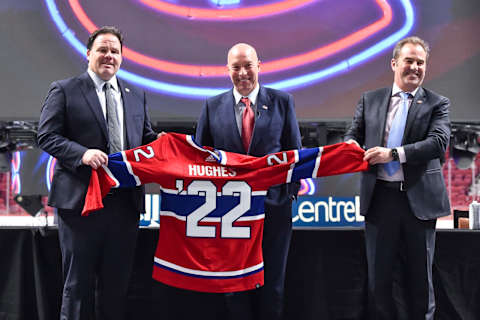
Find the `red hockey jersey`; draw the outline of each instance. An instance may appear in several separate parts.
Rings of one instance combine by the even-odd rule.
[[[112,187],[131,187],[153,182],[160,184],[161,190],[160,233],[154,260],[153,278],[168,285],[190,290],[209,292],[234,292],[252,289],[263,285],[263,260],[261,246],[262,241],[265,197],[270,186],[297,181],[303,178],[325,176],[366,170],[368,165],[363,159],[364,150],[353,144],[342,143],[316,148],[280,152],[259,158],[222,151],[197,145],[191,136],[170,133],[147,145],[110,155],[108,166],[93,170],[84,208],[83,214],[88,214],[103,207],[102,199]]]

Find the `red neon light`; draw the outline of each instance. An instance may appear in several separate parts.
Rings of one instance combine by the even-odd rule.
[[[192,7],[182,6],[159,0],[138,0],[142,3],[156,10],[169,14],[196,19],[221,20],[232,20],[253,19],[285,12],[292,9],[295,9],[316,1],[314,0],[287,0],[276,3],[260,6],[254,6],[232,9],[208,9]]]
[[[49,172],[49,178],[50,182],[52,182],[54,173],[54,170],[56,165],[57,159],[55,158],[53,158],[50,165]]]
[[[18,151],[14,152],[11,161],[11,165],[14,172],[14,173],[18,173],[18,172],[20,168],[21,162],[20,153],[21,152]]]
[[[303,195],[308,194],[306,193],[310,190],[309,189],[308,185],[304,179],[300,179],[301,187],[299,191],[298,190],[298,195]]]
[[[13,175],[11,185],[11,191],[15,194],[19,194],[20,192],[20,178],[18,173],[17,173]]]
[[[388,25],[392,19],[392,9],[386,0],[375,0],[382,11],[383,15],[380,19],[369,25],[343,38],[329,44],[308,52],[290,57],[261,63],[261,73],[267,73],[279,71],[293,68],[320,60],[349,47],[365,39]],[[192,65],[175,63],[144,55],[124,46],[123,49],[123,57],[144,66],[163,72],[194,77],[219,77],[227,75],[227,70],[225,66],[212,66]],[[76,17],[89,33],[91,33],[98,28],[89,18],[79,3],[79,0],[69,0],[69,3]]]

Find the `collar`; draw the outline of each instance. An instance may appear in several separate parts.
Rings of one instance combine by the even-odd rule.
[[[393,85],[392,92],[392,97],[398,95],[398,93],[404,91],[402,90],[394,83]],[[415,97],[415,95],[417,92],[419,88],[418,86],[416,89],[411,92],[406,92],[409,93],[413,96],[411,97]]]
[[[258,96],[260,85],[257,83],[256,87],[253,89],[247,97],[248,97],[252,104],[252,105],[256,105],[256,101]],[[240,101],[243,96],[239,93],[235,87],[233,89],[233,93],[235,100],[235,105],[237,105]]]
[[[95,72],[90,69],[87,69],[87,71],[90,77],[93,81],[97,90],[98,91],[102,91],[104,83],[108,82],[112,85],[113,89],[117,92],[119,92],[118,84],[117,79],[115,74],[110,80],[106,81],[105,81],[98,76]]]

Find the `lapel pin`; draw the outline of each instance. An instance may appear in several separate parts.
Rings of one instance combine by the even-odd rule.
[[[265,110],[268,110],[268,107],[265,105],[264,105],[261,107]]]
[[[130,89],[129,88],[125,88],[126,93],[127,92],[130,92]]]

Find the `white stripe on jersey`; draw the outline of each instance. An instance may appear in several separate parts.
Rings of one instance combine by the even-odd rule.
[[[209,153],[220,163],[222,162],[222,160],[216,153],[211,151],[207,149],[205,149],[198,145],[194,140],[191,135],[187,135],[186,138],[187,142],[192,146],[197,149],[201,151]]]
[[[294,150],[294,154],[295,160],[294,158],[294,163],[291,164],[287,174],[286,183],[290,183],[292,178],[293,171],[295,167],[296,163],[298,163],[299,159],[299,157],[298,150]]]
[[[133,178],[134,178],[136,185],[136,186],[140,186],[142,184],[138,176],[136,176],[133,172],[132,167],[130,163],[127,159],[125,151],[123,151],[121,152],[123,160],[126,166],[128,171]]]
[[[117,179],[112,173],[108,167],[104,165],[102,165],[102,167],[110,178],[115,182],[115,186],[113,186],[113,188],[117,188],[120,186],[120,182]]]
[[[245,269],[231,271],[215,272],[211,271],[197,270],[183,267],[164,260],[157,257],[155,257],[154,260],[156,263],[178,271],[189,274],[208,277],[230,277],[237,276],[249,273],[263,268],[263,262]]]
[[[323,152],[323,147],[319,147],[318,150],[317,159],[316,157],[315,166],[312,175],[312,177],[317,177],[318,170],[320,165],[321,159]]]
[[[193,147],[201,151],[205,152],[208,150],[206,150],[197,144],[193,139],[191,135],[186,135],[186,139],[189,144]]]
[[[176,189],[170,189],[164,188],[160,186],[160,190],[165,193],[170,194],[179,194],[179,191]]]
[[[169,216],[181,221],[186,221],[186,216],[178,215],[174,212],[170,211],[162,210],[160,212],[160,216]],[[234,221],[249,221],[262,220],[265,218],[265,214],[263,213],[258,215],[252,216],[245,216],[241,217]],[[207,222],[220,223],[221,221],[221,217],[205,217],[201,219],[201,222]]]
[[[177,214],[171,211],[165,211],[161,210],[160,212],[160,216],[168,216],[173,217],[177,219],[182,221],[186,221],[186,216],[177,215]]]
[[[221,154],[221,162],[219,162],[223,165],[226,165],[227,163],[227,156],[225,152],[226,151],[220,150],[217,151]]]
[[[265,214],[264,213],[259,215],[253,216],[245,216],[241,217],[235,221],[250,221],[261,220],[265,218]]]

